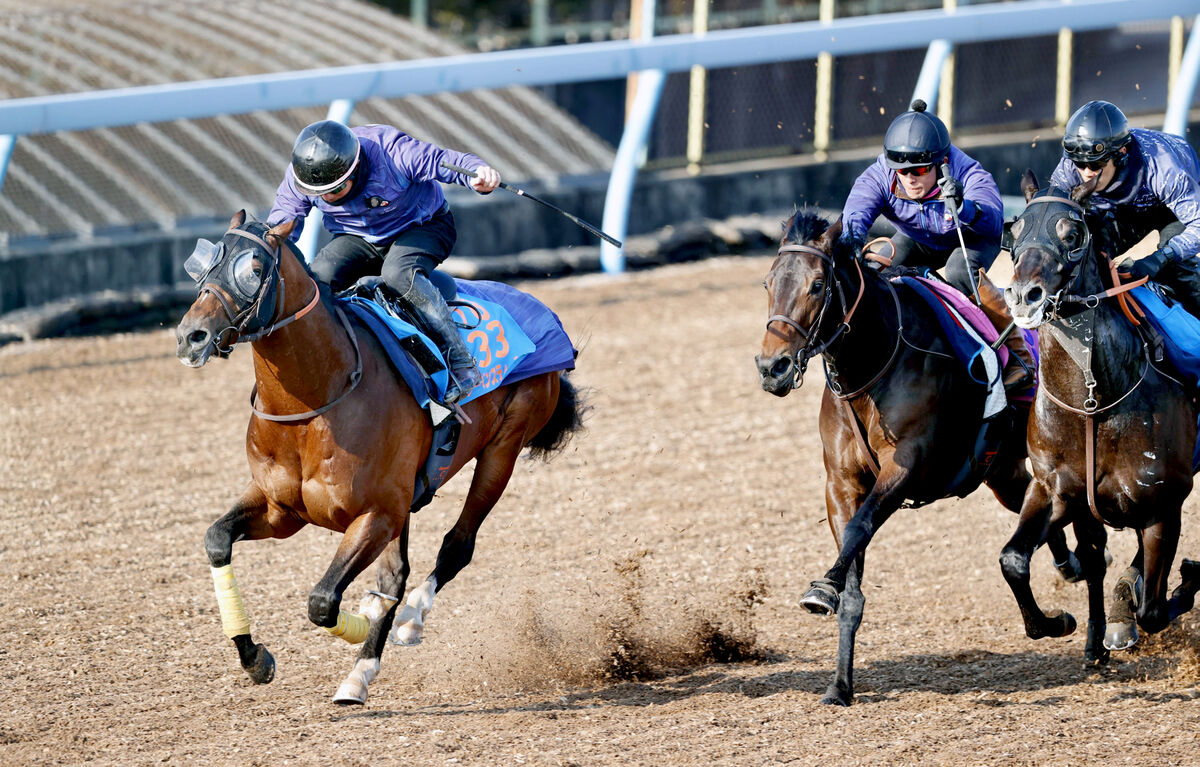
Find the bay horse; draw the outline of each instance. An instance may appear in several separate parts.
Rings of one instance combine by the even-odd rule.
[[[980,484],[978,472],[964,485],[952,488],[969,456],[973,455],[982,420],[985,388],[971,379],[953,353],[929,304],[906,290],[902,291],[872,269],[863,268],[849,243],[841,240],[841,219],[832,224],[807,210],[799,210],[786,222],[778,255],[765,280],[770,314],[757,363],[762,389],[781,397],[800,385],[808,360],[821,354],[827,370],[819,421],[826,475],[826,516],[840,552],[832,568],[805,593],[800,603],[812,613],[838,615],[839,635],[837,671],[821,702],[846,706],[853,701],[853,645],[866,603],[861,590],[865,550],[879,527],[907,501],[919,505],[956,494],[964,496]],[[1029,479],[1025,466],[1023,411],[1018,408],[1011,426],[1003,436],[985,481],[1004,508],[1019,510]],[[1073,580],[1079,567],[1061,535],[1049,541],[1063,577]]]
[[[188,367],[201,368],[213,355],[226,356],[236,343],[250,342],[256,381],[246,439],[251,481],[231,509],[208,529],[204,544],[213,572],[224,632],[234,642],[243,668],[255,683],[271,682],[276,664],[268,649],[251,639],[250,624],[230,566],[234,541],[289,537],[309,523],[344,534],[332,562],[308,597],[309,620],[352,642],[363,642],[357,661],[334,697],[335,703],[362,704],[377,673],[386,637],[400,644],[418,644],[435,595],[472,559],[478,529],[507,486],[518,455],[526,446],[539,457],[550,457],[581,425],[581,399],[563,371],[546,372],[494,389],[463,406],[471,423],[463,425],[447,478],[475,458],[473,478],[460,516],[443,540],[433,572],[410,596],[397,618],[410,570],[408,558],[409,517],[416,477],[432,445],[432,424],[369,330],[334,304],[327,287],[316,282],[292,245],[240,212],[232,218],[212,263],[199,280],[199,294],[177,327],[177,357]],[[340,609],[344,591],[360,572],[379,559],[377,589],[364,596],[362,616]]]
[[[1019,606],[1029,638],[1066,636],[1076,630],[1075,618],[1064,611],[1042,612],[1029,586],[1029,555],[1046,535],[1072,523],[1089,596],[1089,617],[1084,659],[1091,663],[1106,663],[1110,650],[1126,649],[1136,644],[1139,628],[1154,633],[1191,608],[1200,582],[1200,563],[1184,559],[1181,565],[1182,584],[1167,598],[1167,583],[1181,528],[1181,506],[1193,487],[1192,455],[1196,439],[1197,406],[1187,387],[1156,364],[1146,342],[1112,298],[1123,290],[1114,286],[1111,269],[1099,259],[1107,243],[1104,224],[1089,215],[1084,206],[1096,180],[1069,191],[1055,188],[1040,193],[1035,176],[1027,171],[1021,184],[1028,206],[1013,225],[1015,272],[1005,297],[1018,327],[1040,327],[1040,384],[1029,420],[1028,445],[1032,474],[1015,532],[1002,550],[1000,566]],[[1133,562],[1117,580],[1107,628],[1103,590],[1106,562],[1100,554],[1107,536],[1105,526],[1135,529],[1139,546]]]

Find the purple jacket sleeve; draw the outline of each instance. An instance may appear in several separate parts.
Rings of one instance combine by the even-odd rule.
[[[998,239],[1002,235],[1003,217],[1003,205],[997,184],[991,174],[983,168],[981,164],[956,148],[951,147],[951,171],[954,176],[963,186],[963,198],[972,202],[978,211],[973,223],[961,222],[965,228],[981,236]],[[947,222],[942,216],[943,232],[953,231],[953,220]]]
[[[843,227],[843,236],[865,242],[869,229],[884,207],[888,194],[886,177],[879,170],[878,162],[865,169],[856,180],[845,202],[842,215]]]
[[[1082,178],[1073,163],[1064,156],[1060,161],[1058,165],[1053,172],[1050,179],[1050,185],[1061,189],[1070,190],[1082,182]]]
[[[293,242],[299,238],[303,230],[305,218],[312,207],[312,202],[308,197],[299,193],[295,186],[290,165],[285,171],[284,177],[277,190],[274,204],[267,218],[268,225],[273,226],[291,220],[298,221],[289,238]]]
[[[418,140],[398,130],[391,130],[381,137],[381,144],[400,170],[411,179],[419,181],[434,181],[469,186],[471,179],[465,175],[442,167],[440,163],[445,162],[470,170],[474,170],[487,164],[475,155],[442,148],[430,143]]]

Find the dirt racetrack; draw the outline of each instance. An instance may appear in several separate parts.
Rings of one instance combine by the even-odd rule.
[[[675,266],[611,279],[593,276],[524,285],[558,311],[582,352],[574,381],[591,392],[589,429],[548,465],[522,459],[509,490],[482,530],[473,563],[438,596],[422,646],[388,648],[364,708],[339,708],[328,701],[357,653],[306,620],[307,594],[331,559],[338,536],[309,528],[289,540],[238,544],[233,560],[255,634],[278,659],[278,676],[269,686],[250,683],[221,627],[202,539],[248,478],[243,442],[252,376],[248,349],[196,371],[178,364],[169,330],[97,338],[45,341],[0,348],[0,764],[357,765],[1005,765],[1200,765],[1200,625],[1194,612],[1097,673],[1084,668],[1082,631],[1063,639],[1028,640],[998,566],[998,553],[1015,522],[987,492],[896,514],[871,545],[865,578],[866,612],[857,647],[857,703],[847,710],[818,704],[836,658],[836,623],[799,610],[797,598],[833,561],[816,424],[821,377],[815,365],[804,387],[782,401],[760,391],[753,362],[766,314],[762,280],[770,259],[746,256]],[[466,490],[459,476],[413,522],[411,587],[423,579]],[[1062,607],[1086,621],[1085,590],[1058,582],[1046,553],[1034,559],[1034,588],[1046,607]],[[1196,497],[1188,502],[1181,556],[1200,557]],[[1122,565],[1136,548],[1131,532],[1112,532],[1109,545]],[[350,609],[374,582],[373,567],[346,594]]]

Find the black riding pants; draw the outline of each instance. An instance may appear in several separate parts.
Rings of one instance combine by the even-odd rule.
[[[977,269],[989,269],[999,253],[999,242],[967,248],[966,257],[961,246],[948,250],[936,249],[922,244],[902,234],[896,234],[891,237],[895,250],[892,264],[901,264],[911,267],[924,267],[935,269],[945,266],[946,277],[947,281],[966,296],[973,296],[972,286]]]
[[[317,254],[311,265],[312,272],[336,292],[346,289],[362,277],[378,275],[398,296],[404,296],[411,290],[415,271],[422,271],[429,274],[448,257],[456,241],[456,232],[453,216],[447,206],[429,221],[406,229],[388,246],[376,246],[357,235],[339,234]]]

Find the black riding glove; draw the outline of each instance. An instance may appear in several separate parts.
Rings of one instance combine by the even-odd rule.
[[[963,202],[963,187],[961,183],[949,175],[944,175],[938,180],[938,184],[943,200],[952,201],[956,209],[961,209]]]
[[[1167,264],[1177,260],[1177,255],[1172,247],[1168,245],[1151,254],[1130,263],[1123,264],[1120,271],[1127,274],[1134,279],[1139,279],[1143,277],[1154,279]]]

